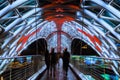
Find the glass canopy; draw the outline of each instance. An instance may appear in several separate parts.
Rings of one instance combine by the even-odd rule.
[[[40,38],[44,38],[47,42],[49,50],[52,47],[56,47],[56,51],[65,48],[66,46],[70,52],[71,49],[71,43],[74,38],[78,38],[82,40],[92,47],[100,56],[108,58],[119,58],[120,52],[119,53],[120,47],[120,1],[118,0],[75,0],[56,0],[57,1],[51,0],[0,0],[0,56],[3,57],[12,57],[20,54],[24,49],[25,48],[31,44],[31,43]],[[53,3],[56,4],[60,3],[63,7],[65,3],[66,4],[68,8],[64,8],[60,6],[53,5]],[[4,62],[0,62],[0,68],[4,66]],[[73,6],[71,1],[76,2],[77,3],[73,3]],[[60,16],[60,19],[56,18]],[[57,49],[58,46],[61,49]],[[114,63],[115,65],[118,63]]]

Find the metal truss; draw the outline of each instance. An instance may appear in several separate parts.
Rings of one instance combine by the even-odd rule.
[[[66,37],[63,33],[62,35],[61,46],[65,46],[66,48],[67,46],[70,51],[70,45],[72,41],[74,38],[78,38],[82,40],[92,47],[100,56],[108,58],[119,58],[120,54],[119,50],[120,50],[120,40],[120,6],[119,2],[116,1],[118,0],[83,0],[82,4],[80,4],[81,10],[77,11],[76,12],[76,17],[77,15],[76,21],[66,22],[62,25],[62,31],[66,34],[72,36],[70,37]],[[52,21],[45,21],[43,20],[41,15],[43,11],[41,8],[38,8],[38,2],[34,0],[17,0],[11,3],[11,2],[4,0],[0,1],[0,51],[1,57],[5,57],[10,56],[8,57],[17,56],[24,49],[23,46],[27,47],[28,46],[33,42],[39,38],[43,38],[47,39],[48,35],[53,33],[58,30],[57,29],[55,23]],[[51,47],[57,47],[57,42],[56,40],[57,36],[55,32],[54,36],[50,37],[47,41],[49,43],[48,45],[49,49]],[[10,62],[6,60],[2,62],[0,62],[0,68],[2,72],[4,70],[6,65],[6,64]],[[117,71],[118,65],[120,63],[113,62],[113,70],[119,75]],[[97,41],[92,41],[91,36],[92,38],[96,37],[101,43],[100,45]],[[27,38],[26,43],[22,38],[25,39]],[[22,46],[22,49],[19,48]],[[98,50],[100,49],[101,51]]]

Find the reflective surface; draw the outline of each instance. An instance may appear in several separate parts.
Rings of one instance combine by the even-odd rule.
[[[40,79],[41,80],[77,80],[77,78],[76,78],[74,73],[73,75],[73,73],[70,69],[69,67],[68,71],[68,75],[65,74],[63,68],[62,63],[62,59],[60,59],[58,65],[57,63],[55,73],[52,71],[51,70],[48,74],[47,70]],[[54,74],[55,74],[55,75],[54,76]]]
[[[120,59],[117,59],[103,58],[95,56],[74,56],[76,55],[72,56],[71,60],[71,64],[82,73],[83,73],[85,77],[89,80],[90,77],[92,80],[116,80],[120,79],[119,73],[120,69],[119,70],[119,66],[117,63],[116,66],[118,68],[114,68],[116,67],[112,65],[116,63],[114,62],[116,62],[120,61]]]

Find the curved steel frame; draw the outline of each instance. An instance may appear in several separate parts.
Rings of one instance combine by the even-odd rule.
[[[73,34],[77,35],[72,37],[77,37],[81,39],[82,38],[80,37],[84,35],[85,38],[89,38],[86,40],[82,39],[84,41],[87,43],[89,40],[89,43],[88,43],[91,47],[97,51],[99,55],[106,57],[119,58],[119,52],[117,47],[116,44],[117,43],[120,41],[120,35],[117,31],[116,33],[116,28],[120,28],[120,24],[114,27],[113,29],[112,25],[111,25],[102,19],[102,17],[98,17],[106,10],[108,10],[111,14],[115,16],[115,18],[111,17],[116,21],[120,21],[120,11],[118,10],[110,4],[114,1],[113,0],[110,2],[108,4],[101,0],[91,0],[91,2],[92,2],[101,7],[102,7],[100,12],[97,14],[83,7],[85,6],[82,3],[83,11],[87,17],[86,17],[83,16],[85,15],[82,15],[81,11],[78,11],[77,17],[78,19],[76,20],[83,22],[83,23],[88,26],[84,26],[84,30],[83,31],[92,35],[95,35],[102,43],[102,45],[99,45],[96,41],[95,43],[91,42],[90,37],[89,37],[81,32],[76,34],[77,33],[70,33],[70,35]],[[34,7],[31,11],[26,12],[24,15],[20,17],[15,19],[15,21],[14,21],[6,27],[4,28],[5,30],[6,31],[1,34],[4,35],[6,33],[10,33],[10,32],[13,28],[17,27],[17,25],[21,23],[25,23],[24,26],[20,26],[13,34],[8,37],[3,38],[4,42],[1,47],[2,50],[3,48],[3,53],[5,53],[1,55],[4,56],[13,56],[18,54],[20,52],[15,52],[15,50],[19,48],[21,44],[17,45],[16,45],[19,40],[21,37],[27,35],[25,34],[29,34],[35,30],[35,29],[38,29],[41,25],[45,25],[43,24],[48,22],[43,22],[38,20],[42,18],[41,17],[42,9]],[[30,0],[24,0],[20,1],[18,0],[10,4],[4,8],[0,11],[0,19],[1,19],[7,14],[11,11],[22,5],[24,3]],[[74,24],[77,26],[74,28],[78,29],[80,29],[82,30],[81,26],[83,26],[81,23],[81,25],[73,21],[69,23],[69,22],[66,24],[72,27],[74,27],[70,24]],[[26,23],[26,19],[33,15],[35,15],[35,18],[31,20]],[[96,45],[103,50],[101,53],[95,48],[94,44]],[[37,39],[37,38],[32,35],[30,38],[31,38],[29,42],[33,40],[33,41]],[[100,28],[98,28],[99,26],[103,28],[108,30],[107,32],[103,32]],[[4,66],[6,61],[3,61],[0,66],[0,68]],[[112,38],[107,34],[109,34],[111,33],[116,37]],[[115,66],[115,67],[114,71],[117,67],[116,64],[118,63],[113,62]],[[92,20],[87,19],[88,16],[90,18],[92,18]],[[37,14],[41,15],[38,18]],[[35,27],[37,25],[39,26],[36,28]],[[39,33],[40,33],[40,31],[36,32]],[[109,21],[109,18],[105,18],[108,19]],[[7,50],[7,51],[4,50],[8,49]],[[91,7],[92,9],[92,4]],[[96,24],[93,23],[95,22]],[[26,46],[25,44],[24,46]],[[66,32],[67,34],[67,31]],[[19,34],[20,33],[22,34]],[[15,54],[12,54],[13,53]]]

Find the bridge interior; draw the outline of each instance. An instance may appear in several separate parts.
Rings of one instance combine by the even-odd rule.
[[[110,80],[120,80],[120,67],[119,69],[120,63],[120,0],[0,0],[0,79],[3,80],[27,80],[25,79],[32,80],[49,80],[47,79],[54,80]],[[48,75],[46,69],[44,58],[45,50],[48,49],[50,53],[51,48],[55,48],[55,52],[62,54],[64,49],[67,48],[70,53],[70,57],[69,72],[67,76],[64,75],[64,71],[62,69],[62,58],[59,59],[59,63],[56,66],[56,76],[54,77]],[[18,75],[20,76],[15,76]]]

